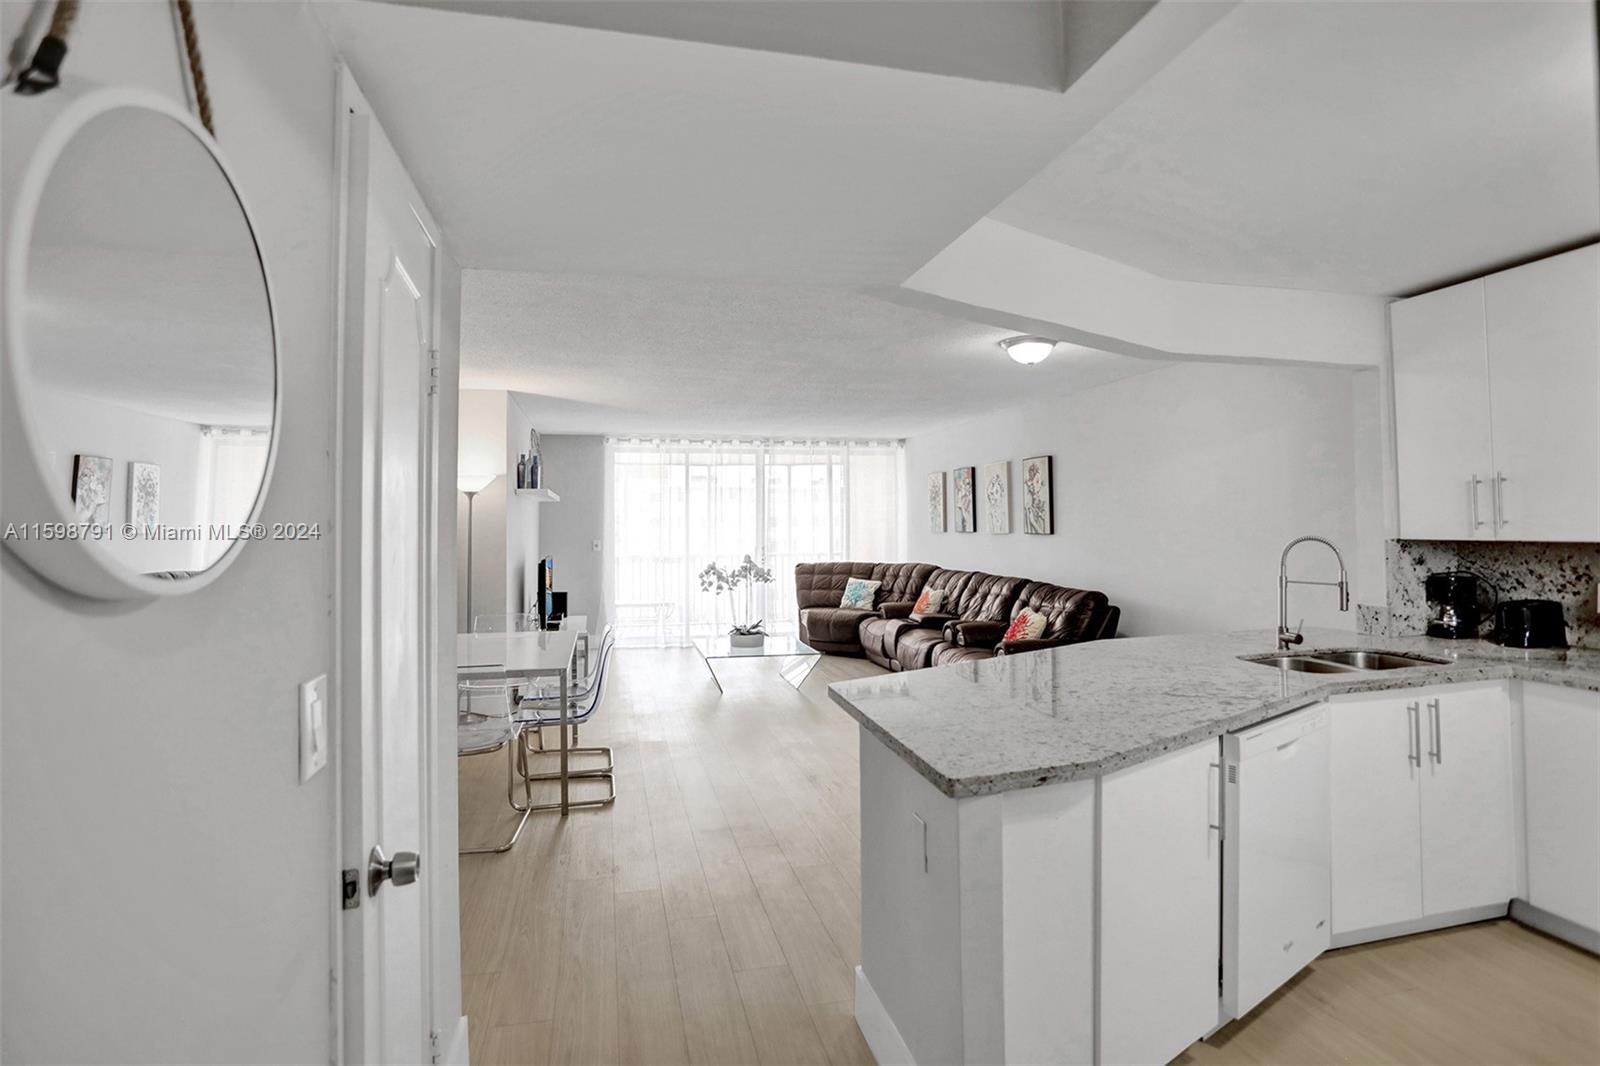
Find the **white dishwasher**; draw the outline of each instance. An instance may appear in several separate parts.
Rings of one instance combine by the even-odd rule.
[[[1224,841],[1222,1019],[1242,1017],[1330,946],[1331,850],[1329,706],[1320,704],[1224,737]]]

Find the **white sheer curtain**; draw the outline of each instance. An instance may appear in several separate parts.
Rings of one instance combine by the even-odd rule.
[[[729,599],[700,591],[697,574],[707,563],[737,564],[747,553],[773,571],[774,583],[758,588],[755,608],[771,633],[792,631],[795,616],[793,569],[797,562],[855,558],[890,561],[899,557],[900,444],[896,442],[792,441],[707,441],[621,439],[608,441],[608,464],[611,474],[610,617],[616,620],[619,640],[636,645],[673,646],[726,630],[732,621]]]

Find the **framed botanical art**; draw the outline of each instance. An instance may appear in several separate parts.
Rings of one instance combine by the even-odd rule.
[[[975,467],[968,466],[955,468],[952,473],[955,520],[955,531],[959,533],[970,533],[976,530],[975,488],[976,472]]]
[[[1011,531],[1009,495],[1009,461],[1002,461],[984,465],[982,479],[985,504],[986,526],[989,532],[995,534],[1007,534]]]
[[[107,457],[83,454],[77,454],[74,458],[72,481],[72,495],[77,521],[101,525],[109,523],[109,508],[112,473],[112,460]]]
[[[1027,458],[1022,461],[1022,516],[1023,532],[1027,534],[1054,534],[1053,497],[1053,461],[1050,455]]]
[[[128,483],[128,524],[141,531],[150,529],[158,524],[160,507],[160,465],[132,460],[129,464]]]
[[[928,512],[931,531],[937,533],[947,532],[947,516],[945,475],[942,470],[928,475]]]

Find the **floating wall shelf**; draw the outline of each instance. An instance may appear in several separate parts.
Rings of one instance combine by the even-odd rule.
[[[531,499],[536,502],[559,502],[560,496],[552,490],[545,488],[519,488],[513,490],[516,497]]]

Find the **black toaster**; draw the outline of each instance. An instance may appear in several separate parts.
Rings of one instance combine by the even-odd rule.
[[[1542,599],[1503,600],[1495,607],[1492,640],[1504,646],[1518,648],[1568,648],[1562,605],[1556,601]]]

